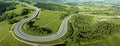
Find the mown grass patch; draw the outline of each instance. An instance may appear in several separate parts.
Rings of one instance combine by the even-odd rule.
[[[44,33],[44,32],[43,30],[40,34],[40,32],[36,32],[34,31],[28,30],[28,26],[27,25],[29,24],[26,24],[23,26],[24,32],[30,35],[38,36],[42,36],[49,35],[56,33],[58,31],[59,27],[61,24],[62,20],[60,18],[63,13],[66,13],[63,11],[54,11],[48,10],[44,10],[40,12],[37,18],[33,20],[33,22],[34,20],[33,25],[38,27],[41,28],[43,28],[48,29],[52,32],[48,34]],[[40,31],[39,29],[38,31]]]

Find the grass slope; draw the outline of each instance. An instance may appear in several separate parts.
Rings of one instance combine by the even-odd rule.
[[[41,11],[42,12],[38,15],[37,19],[33,20],[35,21],[33,25],[38,26],[41,28],[46,28],[51,30],[53,32],[49,34],[43,34],[37,33],[33,31],[28,31],[27,28],[27,24],[25,24],[23,28],[25,33],[29,34],[30,35],[40,36],[49,35],[54,33],[57,32],[58,29],[60,25],[62,20],[60,18],[61,14],[66,13],[63,11],[54,11],[48,10],[45,10]],[[39,31],[39,30],[38,29],[38,31]]]
[[[3,21],[5,22],[0,22],[0,39],[4,37],[6,38],[4,39],[0,42],[0,46],[30,46],[26,44],[18,41],[15,39],[14,38],[11,34],[10,32],[9,34],[9,29],[12,25],[7,24],[7,22]]]
[[[29,45],[28,45],[17,40],[13,37],[11,33],[9,33],[9,29],[11,28],[12,24],[8,24],[8,22],[5,21],[1,22],[0,23],[0,38],[1,40],[4,36],[6,38],[1,41],[0,42],[0,46],[31,46]],[[29,16],[33,14],[33,9],[29,7],[19,4],[18,4],[14,7],[16,7],[16,9],[4,12],[7,13],[11,12],[9,13],[13,12],[17,14],[21,14],[21,9],[26,8],[30,10],[30,13],[26,14],[28,15],[17,16],[19,17],[15,17],[12,19],[20,20],[24,19],[24,16]]]

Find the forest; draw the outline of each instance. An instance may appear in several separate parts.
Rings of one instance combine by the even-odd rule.
[[[38,3],[34,6],[41,8],[41,9],[45,9],[55,11],[65,11],[67,7],[61,5],[49,3],[44,3],[36,2]]]
[[[5,12],[7,7],[11,5],[13,3],[7,3],[0,1],[0,15],[4,12]]]

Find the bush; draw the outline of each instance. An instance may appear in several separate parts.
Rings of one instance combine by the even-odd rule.
[[[26,15],[30,12],[29,9],[23,8],[22,11],[21,15]]]
[[[28,28],[30,32],[31,31],[41,34],[48,34],[52,32],[51,30],[46,28],[42,28],[38,26],[33,25],[34,21],[31,21],[27,23],[28,27],[27,25],[27,30]]]
[[[15,5],[16,7],[16,3],[15,3],[11,5],[6,8],[6,11],[8,11],[16,9]]]
[[[69,16],[69,13],[65,13],[61,14],[61,15],[60,19],[64,19],[65,17]]]
[[[8,20],[8,24],[13,24],[19,21],[19,20],[14,19],[12,20]]]

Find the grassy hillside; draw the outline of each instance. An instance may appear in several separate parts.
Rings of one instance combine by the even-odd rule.
[[[114,16],[119,15],[119,11],[117,10],[119,7],[119,5],[112,4],[108,3],[84,3],[79,5],[75,5],[75,6],[70,4],[65,6],[67,6],[66,8],[64,7],[62,7],[66,10],[59,10],[61,9],[59,5],[54,5],[47,3],[49,4],[43,4],[39,3],[34,5],[43,9],[42,10],[38,17],[35,19],[31,21],[24,25],[24,32],[31,35],[40,36],[50,35],[54,33],[58,30],[60,23],[61,25],[61,20],[65,19],[64,18],[64,17],[65,17],[71,14],[79,14],[81,15],[74,16],[70,21],[69,25],[72,25],[70,26],[69,26],[68,30],[69,30],[66,35],[68,36],[65,36],[67,40],[65,43],[67,46],[80,46],[78,45],[86,46],[90,45],[91,46],[95,44],[97,46],[101,44],[99,43],[104,44],[100,42],[104,42],[105,39],[107,43],[108,42],[107,40],[110,39],[106,37],[110,37],[108,36],[113,37],[114,37],[113,35],[120,31],[120,29],[119,31],[120,25],[116,23],[119,21],[119,18],[117,22],[116,19],[106,19],[97,17],[83,16],[87,14],[88,15],[106,16]],[[66,13],[67,11],[68,15],[64,16],[63,17],[62,14],[63,15],[62,13]],[[61,15],[63,19],[60,19],[61,17]],[[71,38],[70,36],[71,34]],[[109,44],[105,44],[107,45]],[[68,34],[70,35],[67,35]]]
[[[12,5],[8,4],[1,3],[5,5],[3,6],[1,4],[0,5],[1,6],[4,7],[6,5],[10,5],[11,6],[6,6],[5,10],[0,17],[2,17],[5,19],[3,21],[0,21],[0,44],[1,42],[0,46],[31,46],[29,45],[28,45],[19,41],[15,39],[9,31],[9,30],[13,24],[23,19],[27,16],[28,16],[32,15],[34,10],[32,8],[25,6],[21,4],[12,3]],[[28,13],[25,11],[23,10],[29,10],[29,12]],[[22,13],[25,12],[28,14],[26,14]],[[13,9],[8,9],[12,7]],[[13,8],[13,7],[14,7],[15,8]],[[18,16],[15,16],[16,15]],[[5,16],[7,17],[4,17]],[[9,18],[10,17],[12,18]],[[1,18],[0,19],[1,20]]]
[[[15,39],[14,38],[11,34],[10,32],[9,34],[9,30],[12,25],[7,24],[7,22],[3,21],[5,22],[0,22],[0,39],[5,38],[1,41],[0,42],[1,43],[0,46],[30,46],[26,44],[19,41]]]
[[[27,2],[39,8],[41,8],[41,11],[36,18],[30,21],[25,24],[24,23],[23,30],[24,32],[30,35],[38,36],[42,36],[51,35],[57,32],[63,19],[68,16],[72,14],[77,14],[77,15],[72,17],[69,21],[68,26],[68,30],[67,34],[63,37],[57,40],[49,42],[42,42],[45,43],[51,43],[64,42],[64,44],[60,46],[119,46],[120,38],[120,19],[116,18],[112,19],[110,18],[108,19],[104,18],[100,18],[97,16],[119,16],[120,14],[120,5],[107,3],[96,2],[98,3],[92,2],[87,2],[76,4],[68,3],[69,5],[64,4],[60,4],[44,3],[38,3],[40,2],[34,3]],[[22,43],[13,38],[13,37],[9,32],[10,27],[15,23],[16,23],[23,19],[28,17],[34,13],[34,12],[33,8],[28,7],[21,4],[13,3],[9,3],[1,2],[0,0],[0,39],[4,38],[6,39],[0,40],[0,46],[31,46],[24,43]],[[97,17],[89,16],[84,16],[87,15],[96,15]],[[52,0],[52,1],[57,2],[59,1]],[[47,0],[42,1],[45,2],[49,0]],[[25,0],[20,0],[23,1]]]
[[[41,35],[39,36],[44,35],[49,35],[55,33],[58,29],[60,25],[62,20],[60,18],[61,14],[66,13],[63,11],[52,11],[48,10],[44,10],[42,11],[41,11],[39,15],[35,20],[36,21],[33,21],[32,25],[34,26],[38,26],[35,28],[39,28],[44,29],[42,28],[49,29],[51,31],[47,33],[49,34],[44,33],[47,32],[45,30],[41,31],[41,30],[32,31],[32,29],[28,30],[29,28],[28,29],[29,25],[29,23],[27,26],[27,23],[24,27],[25,30],[23,31],[31,35],[39,35],[37,36]],[[33,28],[32,26],[31,28]]]
[[[82,3],[78,6],[77,6],[80,10],[79,14],[91,14],[105,16],[113,16],[120,15],[119,11],[120,5],[107,3],[103,3],[97,2],[99,3],[91,2],[85,2],[87,3]]]
[[[74,30],[73,34],[70,40],[69,39],[67,45],[70,46],[80,46],[78,45],[86,46],[87,45],[92,46],[92,44],[96,46],[99,46],[102,41],[103,43],[104,39],[107,43],[109,41],[105,40],[110,38],[109,37],[113,38],[114,36],[113,35],[117,33],[117,35],[119,31],[120,33],[120,29],[118,28],[120,28],[120,24],[116,23],[120,21],[116,21],[118,20],[120,20],[120,19],[112,19],[108,19],[104,21],[96,20],[99,18],[89,16],[79,15],[74,17],[70,20],[70,24],[71,23]],[[98,45],[96,44],[94,43],[98,43]],[[103,46],[107,45],[109,44],[106,44]],[[114,21],[112,20],[116,20]],[[111,40],[110,42],[112,42]]]
[[[62,20],[61,18],[63,18],[66,16],[67,12],[64,10],[68,10],[66,9],[69,8],[63,5],[56,4],[46,3],[38,3],[33,5],[37,6],[35,7],[40,7],[41,9],[41,11],[36,19],[33,20],[24,25],[24,27],[23,28],[25,33],[32,35],[39,36],[50,35],[56,32],[58,31],[56,30],[58,30]],[[63,15],[64,17],[62,17]]]

